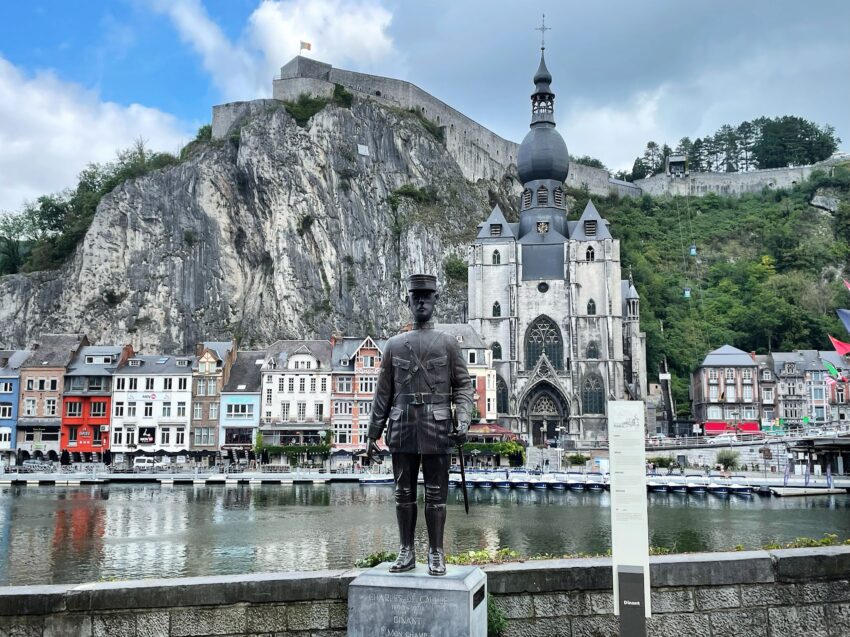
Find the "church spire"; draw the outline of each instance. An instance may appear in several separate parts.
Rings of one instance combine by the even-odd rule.
[[[531,128],[540,125],[554,125],[554,95],[550,86],[552,79],[545,62],[545,32],[552,29],[545,26],[545,14],[543,14],[541,26],[535,29],[541,31],[541,60],[533,79],[535,86],[535,90],[531,97],[532,103],[532,117]]]

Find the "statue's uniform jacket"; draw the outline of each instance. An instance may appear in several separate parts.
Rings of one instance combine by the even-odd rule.
[[[389,339],[385,347],[370,419],[368,437],[378,439],[386,431],[386,443],[392,453],[447,454],[453,449],[448,435],[452,430],[451,404],[454,403],[458,422],[469,422],[473,401],[473,387],[461,350],[456,339],[448,334],[434,329],[430,322]]]

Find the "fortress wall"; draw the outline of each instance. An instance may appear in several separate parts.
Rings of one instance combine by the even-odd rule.
[[[814,170],[825,168],[821,164],[805,166],[771,169],[750,172],[728,173],[692,173],[686,177],[674,177],[667,175],[657,175],[644,179],[636,180],[635,184],[641,188],[644,193],[655,196],[664,195],[680,195],[703,196],[710,193],[721,195],[739,195],[751,192],[759,192],[763,189],[781,189],[788,188],[807,179]]]
[[[222,139],[229,135],[233,127],[244,118],[253,116],[277,105],[276,100],[264,99],[231,103],[220,105],[213,106],[212,128],[212,139]]]

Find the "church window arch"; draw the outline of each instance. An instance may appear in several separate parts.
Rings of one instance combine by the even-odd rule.
[[[581,392],[583,413],[588,414],[605,414],[605,398],[603,381],[599,375],[594,374],[586,377],[583,382]]]
[[[499,250],[494,250],[492,254],[492,264],[495,265],[499,265],[501,262],[501,256]]]
[[[554,189],[554,203],[555,207],[561,208],[565,208],[564,201],[564,190],[559,186]]]
[[[509,413],[509,393],[507,384],[503,378],[497,375],[496,380],[496,394],[497,412],[501,414],[505,414]]]
[[[586,261],[595,261],[595,251],[593,247],[589,246],[586,251]]]
[[[600,359],[599,352],[599,347],[597,341],[591,341],[587,347],[587,359]]]
[[[501,315],[501,307],[500,302],[496,301],[493,303],[492,310],[492,316],[495,317],[500,317]]]
[[[494,342],[491,347],[493,360],[502,360],[502,348],[500,342]]]
[[[596,305],[594,300],[590,299],[587,304],[587,315],[592,316],[596,314]]]
[[[530,189],[526,188],[523,192],[522,199],[522,209],[526,209],[531,207],[532,199],[532,193]]]
[[[549,192],[545,186],[541,185],[537,190],[537,206],[547,206],[549,202]]]
[[[563,369],[563,342],[560,330],[553,320],[545,316],[540,316],[532,322],[527,331],[525,342],[525,363],[526,369],[533,369],[540,358],[544,353],[555,369]]]

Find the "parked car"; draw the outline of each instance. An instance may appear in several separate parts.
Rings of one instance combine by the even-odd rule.
[[[152,457],[146,457],[144,456],[135,458],[133,462],[133,467],[134,471],[145,471],[154,468],[156,464],[156,460]]]
[[[739,441],[738,440],[737,436],[733,434],[718,434],[709,440],[709,444],[727,444]]]
[[[29,460],[24,460],[18,471],[24,473],[49,473],[55,471],[52,462],[34,459],[27,459]]]

